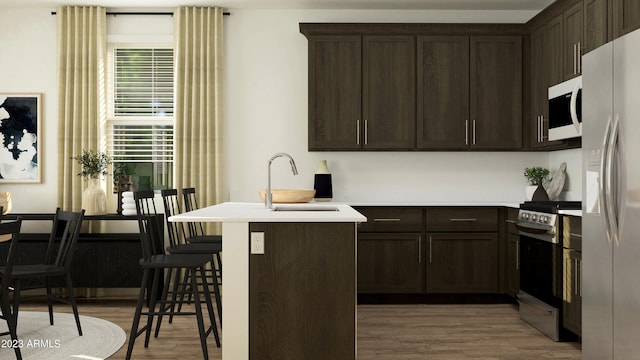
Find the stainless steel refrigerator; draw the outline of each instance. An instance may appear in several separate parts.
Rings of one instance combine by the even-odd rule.
[[[640,29],[590,52],[583,57],[583,90],[582,99],[583,125],[583,197],[582,330],[583,360],[621,360],[640,359]]]

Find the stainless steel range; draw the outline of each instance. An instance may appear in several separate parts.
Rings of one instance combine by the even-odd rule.
[[[520,233],[519,251],[520,265],[520,289],[519,298],[520,318],[525,321],[555,341],[564,340],[572,336],[562,325],[563,260],[563,253],[561,237],[562,232],[560,218],[558,211],[564,209],[570,210],[580,209],[581,202],[528,202],[521,204],[516,225]]]

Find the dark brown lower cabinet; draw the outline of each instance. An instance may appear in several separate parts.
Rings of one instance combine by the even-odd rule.
[[[519,256],[519,241],[520,237],[516,234],[508,234],[507,237],[507,291],[509,296],[514,297],[519,291],[519,287],[520,283],[519,274],[520,273],[519,266],[520,261]]]
[[[423,240],[421,234],[409,233],[360,233],[358,240],[358,293],[421,293],[424,289],[423,265],[424,261],[423,246]]]
[[[564,283],[563,306],[563,326],[577,335],[581,336],[582,294],[582,281],[581,277],[582,257],[581,252],[566,248],[563,250],[564,268]]]
[[[497,233],[427,233],[426,274],[426,293],[498,293]]]
[[[352,223],[251,223],[250,232],[264,232],[264,254],[251,254],[249,262],[249,331],[250,341],[249,352],[251,360],[296,360],[355,359],[356,320],[356,226]]]

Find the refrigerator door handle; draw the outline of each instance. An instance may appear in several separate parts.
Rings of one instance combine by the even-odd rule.
[[[599,199],[600,207],[603,217],[606,237],[609,247],[612,243],[612,239],[610,222],[608,208],[608,198],[606,195],[606,189],[608,185],[607,173],[609,157],[608,155],[610,135],[611,134],[612,120],[611,115],[608,118],[602,147],[599,174],[600,172],[599,187]]]
[[[618,214],[616,206],[617,180],[617,176],[615,173],[615,168],[614,164],[616,159],[616,154],[615,150],[618,143],[619,121],[619,115],[616,114],[613,124],[608,143],[608,147],[607,154],[608,158],[607,165],[607,183],[606,192],[608,217],[611,236],[617,246],[619,246],[618,225]]]

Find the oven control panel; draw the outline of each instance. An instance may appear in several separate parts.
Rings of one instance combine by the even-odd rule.
[[[542,225],[553,226],[556,224],[557,216],[556,214],[545,213],[526,210],[519,210],[519,220],[524,223],[540,224]]]

